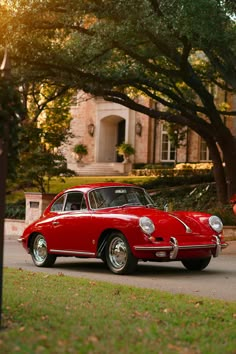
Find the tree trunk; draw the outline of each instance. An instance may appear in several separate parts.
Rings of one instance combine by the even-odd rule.
[[[218,202],[221,204],[226,204],[228,200],[227,187],[227,182],[225,176],[225,172],[220,154],[219,150],[214,140],[206,139],[206,142],[212,159],[213,165],[213,173],[216,184],[216,189]]]
[[[221,129],[221,136],[219,140],[218,138],[218,142],[223,154],[223,160],[225,164],[225,171],[227,186],[228,186],[227,191],[227,195],[229,201],[231,197],[231,196],[236,193],[236,141],[234,137],[231,133],[227,128],[225,128],[223,133]]]

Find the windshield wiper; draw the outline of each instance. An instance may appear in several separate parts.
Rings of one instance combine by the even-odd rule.
[[[155,208],[155,205],[151,203],[148,204],[144,206],[148,207],[146,208]]]
[[[126,203],[120,206],[119,207],[121,208],[129,206],[144,206],[140,203]]]

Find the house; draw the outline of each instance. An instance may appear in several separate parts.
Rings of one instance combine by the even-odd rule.
[[[92,98],[82,92],[78,92],[74,97],[71,108],[71,113],[73,118],[71,124],[71,131],[73,135],[68,145],[63,146],[63,152],[67,159],[68,167],[80,175],[115,175],[128,174],[132,168],[132,164],[123,163],[123,158],[117,154],[116,147],[124,141],[130,143],[135,149],[135,155],[130,157],[133,164],[154,164],[161,163],[166,164],[171,163],[190,162],[206,162],[210,161],[209,151],[204,140],[198,135],[190,129],[186,129],[184,138],[177,150],[168,134],[168,127],[166,123],[132,110],[116,103],[109,102],[100,97]],[[77,162],[73,149],[76,144],[83,144],[87,146],[88,153],[83,159],[81,164]],[[236,137],[236,120],[231,117],[225,117],[226,123]],[[236,99],[232,100],[232,106],[236,107]]]

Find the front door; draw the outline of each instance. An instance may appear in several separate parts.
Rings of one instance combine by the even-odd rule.
[[[117,146],[118,146],[124,142],[125,140],[125,120],[123,119],[118,123],[117,140]],[[117,162],[122,162],[123,160],[123,156],[119,155],[118,154],[117,152]]]
[[[66,198],[63,208],[60,212],[53,217],[51,222],[52,226],[51,231],[50,251],[68,255],[73,254],[78,254],[78,256],[94,255],[95,251],[95,246],[93,240],[93,229],[91,220],[92,216],[86,205],[85,199],[82,192],[68,192]]]

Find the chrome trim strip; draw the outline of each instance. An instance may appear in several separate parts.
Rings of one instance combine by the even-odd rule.
[[[82,251],[78,251],[62,250],[50,249],[50,252],[56,253],[69,254],[78,255],[82,255],[95,256],[95,253]]]
[[[153,251],[164,250],[168,251],[168,250],[172,251],[173,250],[173,246],[154,246],[147,247],[149,246],[134,246],[134,249],[137,250],[141,250],[145,251],[148,250]],[[201,249],[208,249],[217,247],[217,245],[215,244],[209,244],[205,245],[194,245],[178,246],[178,249],[181,250]],[[227,244],[223,244],[222,243],[221,248],[226,248],[227,246]]]
[[[170,259],[176,259],[178,252],[179,248],[177,239],[175,237],[171,237],[170,242],[173,246],[173,250],[170,253]]]
[[[170,213],[168,214],[173,217],[179,221],[183,226],[184,224],[185,230],[186,228],[186,233],[192,233],[192,231],[189,226],[178,217]]]
[[[179,249],[200,249],[215,248],[216,246],[216,244],[208,244],[206,245],[197,245],[183,246],[179,246]]]
[[[146,250],[151,251],[155,251],[162,250],[160,251],[167,250],[165,251],[170,251],[174,248],[171,246],[162,246],[164,247],[156,246],[134,246],[135,251],[136,250],[141,250],[146,251]]]
[[[214,257],[218,257],[221,251],[221,250],[220,238],[219,237],[215,235],[214,237],[216,241],[216,251],[214,255]]]

